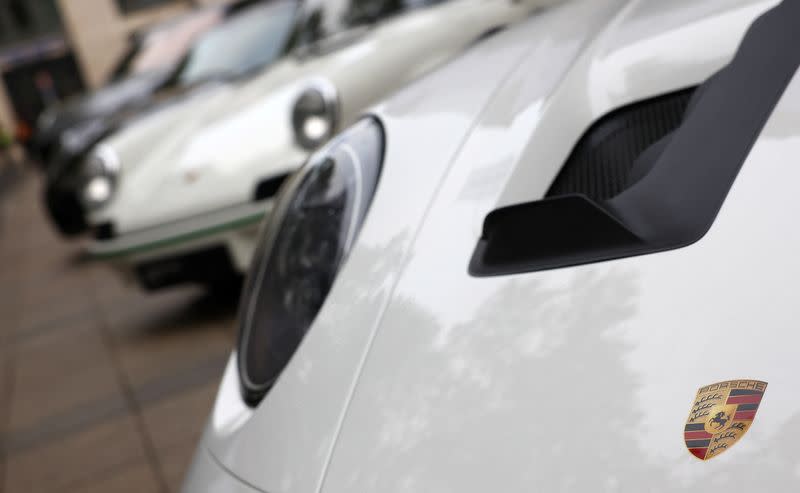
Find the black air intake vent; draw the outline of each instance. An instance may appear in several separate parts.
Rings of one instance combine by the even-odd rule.
[[[95,239],[101,241],[114,239],[116,235],[115,230],[113,223],[109,222],[105,222],[94,227],[93,231],[93,235]]]
[[[597,121],[581,138],[548,192],[547,197],[579,193],[595,200],[606,200],[618,194],[628,186],[633,163],[647,148],[676,129],[680,124],[694,89],[689,89],[661,96],[618,109]]]
[[[546,199],[497,208],[488,214],[469,267],[473,276],[505,275],[545,270],[650,254],[686,247],[702,239],[712,226],[733,183],[781,98],[800,67],[800,50],[785,48],[800,45],[800,0],[785,0],[752,24],[732,61],[709,79],[692,95],[680,125],[667,135],[657,135],[669,128],[667,121],[649,132],[630,131],[641,137],[627,137],[627,145],[613,146],[617,153],[610,162],[623,162],[619,167],[599,163],[603,173],[587,165],[568,164],[567,173]],[[648,108],[653,121],[672,111]],[[637,154],[627,148],[640,145],[644,151],[633,161],[627,157]],[[610,131],[598,136],[596,149],[616,131]],[[606,172],[611,178],[600,178]]]
[[[284,174],[276,176],[261,181],[257,184],[254,196],[254,201],[259,201],[274,197],[278,192],[283,184],[290,175],[288,174]]]

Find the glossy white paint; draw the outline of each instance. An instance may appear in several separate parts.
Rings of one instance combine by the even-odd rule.
[[[800,235],[793,227],[800,141],[800,78],[794,81],[749,157],[709,234],[693,246],[665,253],[539,273],[477,279],[466,272],[485,214],[500,205],[541,197],[574,144],[590,123],[617,105],[700,83],[729,59],[750,21],[776,1],[690,0],[589,0],[565,5],[489,41],[375,109],[388,132],[385,166],[375,201],[356,245],[308,336],[270,394],[254,411],[242,405],[234,363],[229,364],[202,445],[233,475],[269,493],[559,491],[582,492],[686,492],[702,490],[793,492],[800,490],[800,402],[794,390],[797,305],[792,284],[800,275]],[[736,378],[762,379],[770,384],[753,428],[734,449],[706,463],[687,453],[681,432],[696,390],[707,383]],[[199,484],[191,473],[186,491]]]
[[[292,105],[301,92],[321,78],[332,84],[338,91],[341,127],[347,126],[354,122],[365,108],[460,53],[486,31],[526,17],[537,8],[560,0],[453,0],[410,12],[356,32],[355,39],[336,49],[321,48],[323,55],[289,56],[260,75],[235,87],[220,87],[206,96],[149,117],[103,143],[119,155],[123,170],[117,194],[108,205],[90,215],[90,221],[95,224],[111,221],[121,235],[205,214],[250,201],[259,180],[293,171],[304,162],[308,153],[295,143],[290,123]]]
[[[258,493],[257,489],[253,488],[225,471],[218,462],[203,449],[197,451],[187,475],[189,479],[184,486],[185,489],[193,491],[209,491],[229,493]]]
[[[393,140],[387,141],[386,158],[399,165],[384,168],[378,194],[380,198],[372,204],[370,215],[383,219],[369,222],[362,230],[349,262],[336,282],[338,288],[329,297],[313,329],[314,337],[308,339],[275,386],[255,412],[243,405],[240,397],[235,362],[229,362],[209,424],[204,445],[220,462],[250,483],[269,493],[317,491],[357,373],[376,324],[390,296],[403,260],[409,254],[415,233],[458,147],[491,96],[491,88],[520,63],[531,49],[530,29],[523,29],[490,39],[443,69],[447,80],[470,80],[471,84],[452,84],[444,95],[439,93],[440,79],[420,81],[395,99],[399,107],[424,112],[424,116],[396,122],[397,128],[407,135],[436,135],[436,146],[427,147],[428,153],[420,153],[420,139],[406,145],[396,145]],[[588,38],[606,17],[599,12],[577,23],[564,16],[565,35],[579,40]],[[551,54],[567,55],[559,63],[567,67],[571,56],[563,47]],[[474,70],[478,64],[486,70]]]
[[[756,490],[787,493],[799,491],[800,404],[794,380],[798,370],[796,322],[800,313],[793,288],[800,273],[800,234],[792,223],[797,211],[794,185],[800,176],[795,157],[800,150],[800,81],[798,77],[749,157],[710,233],[699,243],[677,251],[581,267],[489,279],[472,278],[465,273],[476,239],[470,213],[475,199],[465,194],[485,171],[479,162],[466,157],[456,164],[431,209],[376,334],[352,398],[327,470],[323,492],[369,491],[508,492],[547,491],[687,492],[708,489],[740,493]],[[685,450],[682,430],[697,389],[708,383],[748,377],[770,382],[753,428],[733,449],[709,462],[698,461]],[[483,198],[495,201],[500,188],[485,188]]]

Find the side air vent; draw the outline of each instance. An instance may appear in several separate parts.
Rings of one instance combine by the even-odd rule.
[[[483,233],[475,249],[469,268],[471,275],[488,276],[544,270],[647,254],[685,247],[699,241],[710,229],[734,181],[777,104],[800,66],[800,50],[785,48],[800,45],[800,1],[785,0],[753,23],[732,61],[695,91],[689,102],[682,122],[676,129],[653,144],[631,162],[632,149],[611,158],[615,164],[605,166],[609,179],[598,180],[590,165],[578,165],[565,172],[546,199],[495,209],[484,220]]]
[[[597,121],[581,138],[547,193],[547,197],[572,194],[582,194],[594,200],[606,200],[618,194],[628,185],[634,162],[645,150],[676,129],[680,124],[694,89],[688,89],[629,105],[616,110]]]

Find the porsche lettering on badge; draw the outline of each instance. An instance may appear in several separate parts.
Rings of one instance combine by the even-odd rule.
[[[701,460],[707,460],[717,456],[729,449],[744,436],[752,424],[767,386],[766,382],[751,380],[732,380],[705,386],[699,390],[691,409],[684,431],[684,440],[690,453]]]

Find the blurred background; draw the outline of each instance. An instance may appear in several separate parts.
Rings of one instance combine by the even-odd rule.
[[[226,4],[226,0],[0,0],[0,71],[2,78],[0,89],[0,122],[7,129],[14,129],[23,140],[34,126],[37,118],[46,106],[80,92],[99,87],[111,78],[126,70],[125,63],[132,61],[123,56],[142,45],[156,40],[148,39],[148,29],[164,28],[200,7]],[[150,59],[133,61],[133,70],[143,71],[158,64],[157,56],[168,57],[169,51],[176,48],[176,43],[161,43],[163,53],[150,54]]]
[[[87,261],[82,253],[82,240],[64,240],[46,218],[41,199],[42,178],[28,157],[31,135],[45,108],[124,77],[168,63],[181,56],[196,35],[218,20],[207,7],[227,2],[215,0],[0,0],[0,273],[0,492],[177,491],[196,444],[235,336],[236,293],[210,294],[198,288],[178,288],[154,295],[123,282],[103,265]]]

